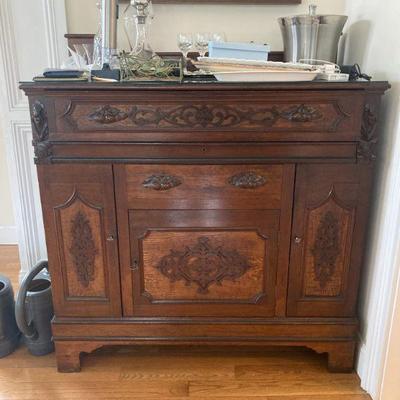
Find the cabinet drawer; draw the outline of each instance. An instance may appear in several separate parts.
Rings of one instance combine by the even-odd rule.
[[[60,96],[54,97],[54,105],[57,115],[54,131],[50,133],[54,140],[100,141],[185,142],[212,141],[228,142],[245,141],[336,141],[354,141],[360,134],[363,92],[351,91],[330,91],[323,94],[310,91],[286,92],[282,90],[279,94],[269,91],[228,92],[214,91],[210,93],[198,92],[195,95],[191,92],[171,93],[167,91],[154,93],[135,90],[122,97],[116,94],[109,99],[109,94],[99,92],[96,96],[86,94],[75,97],[66,92],[66,97]]]
[[[273,165],[261,166],[257,165],[201,166],[183,166],[151,165],[145,166],[133,165],[115,166],[120,169],[123,175],[121,185],[126,186],[127,199],[129,208],[142,209],[238,209],[244,208],[255,209],[279,209],[281,205],[282,193],[282,183],[285,177],[285,165]]]

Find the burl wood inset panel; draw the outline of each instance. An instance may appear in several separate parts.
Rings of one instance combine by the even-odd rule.
[[[333,189],[328,200],[323,204],[313,209],[308,210],[307,221],[308,231],[305,246],[305,256],[304,297],[310,296],[335,297],[343,295],[343,276],[348,269],[348,265],[350,260],[349,255],[353,239],[352,235],[354,227],[354,209],[349,209],[341,206],[337,200]]]
[[[283,176],[285,166],[280,165],[269,165],[265,166],[255,165],[209,165],[205,166],[201,165],[176,166],[166,165],[144,165],[139,167],[134,165],[126,165],[126,176],[127,198],[129,208],[140,209],[236,209],[244,207],[250,209],[279,209],[281,205]]]
[[[67,295],[69,298],[80,297],[93,297],[106,298],[105,275],[106,253],[105,255],[102,239],[104,236],[104,226],[102,218],[102,209],[96,206],[90,205],[80,198],[78,193],[75,192],[70,201],[64,206],[57,209],[59,226],[58,227],[60,235],[63,239],[60,244],[63,248],[62,255],[64,267],[67,279]]]
[[[266,240],[256,232],[236,231],[229,231],[225,230],[218,232],[209,231],[193,232],[161,232],[151,231],[142,242],[143,254],[143,264],[144,288],[154,301],[183,300],[193,300],[222,302],[227,300],[253,302],[264,293],[264,270],[267,266],[266,261]]]

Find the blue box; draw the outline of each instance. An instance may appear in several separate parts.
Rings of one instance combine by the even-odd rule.
[[[270,46],[251,43],[244,43],[222,42],[215,42],[211,41],[209,44],[209,57],[214,58],[223,58],[238,59],[253,60],[268,61],[268,55],[270,51]]]

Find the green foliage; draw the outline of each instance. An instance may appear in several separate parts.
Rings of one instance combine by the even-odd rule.
[[[119,58],[120,62],[121,76],[121,81],[129,81],[136,80],[139,78],[158,78],[162,79],[170,77],[176,66],[156,55],[149,59],[145,59],[128,53],[124,51],[120,53]]]

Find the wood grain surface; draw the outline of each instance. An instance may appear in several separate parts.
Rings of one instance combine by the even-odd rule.
[[[186,399],[203,400],[350,400],[371,400],[360,388],[359,379],[356,374],[330,374],[326,369],[324,357],[308,350],[285,348],[277,348],[264,350],[219,348],[212,350],[196,347],[162,348],[155,347],[139,349],[135,347],[107,348],[100,350],[83,359],[83,369],[81,374],[57,374],[55,355],[51,354],[43,357],[32,357],[22,345],[15,353],[8,357],[0,360],[0,400],[74,400],[78,399],[93,400],[116,400],[136,398],[142,400],[182,400]],[[0,274],[8,276],[17,290],[19,267],[18,255],[16,246],[0,246]]]

